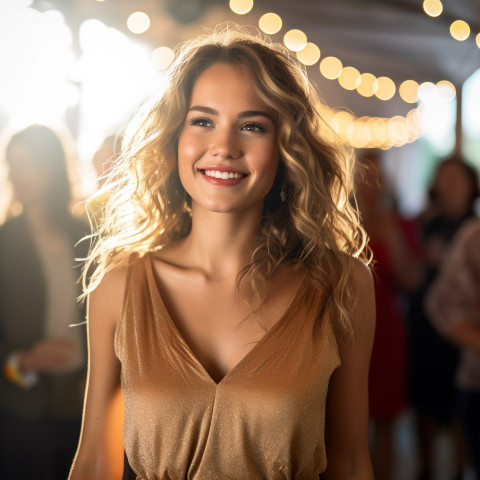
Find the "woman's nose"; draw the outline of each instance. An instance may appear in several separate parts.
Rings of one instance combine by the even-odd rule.
[[[227,128],[219,128],[214,134],[211,139],[210,152],[212,156],[228,159],[226,158],[237,159],[241,154],[241,150],[238,139],[233,129]]]

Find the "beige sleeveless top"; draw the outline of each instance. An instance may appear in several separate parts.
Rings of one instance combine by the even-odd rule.
[[[339,350],[328,316],[322,311],[324,302],[313,288],[301,284],[285,313],[243,359],[218,383],[213,380],[199,362],[178,331],[163,302],[157,287],[150,254],[129,267],[123,311],[115,333],[115,349],[121,364],[121,382],[125,406],[125,417],[123,430],[125,451],[138,480],[245,480],[316,479],[325,470],[327,462],[324,439],[325,407],[329,380],[333,372],[340,364]]]

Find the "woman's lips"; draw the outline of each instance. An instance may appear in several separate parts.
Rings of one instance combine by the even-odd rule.
[[[203,169],[199,169],[199,171],[202,175],[204,179],[213,184],[217,185],[228,186],[235,185],[239,183],[245,179],[248,175],[236,169],[227,167],[211,167]]]

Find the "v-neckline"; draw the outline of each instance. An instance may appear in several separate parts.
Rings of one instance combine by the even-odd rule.
[[[147,276],[156,297],[161,307],[165,314],[165,317],[174,334],[188,352],[191,357],[211,383],[218,387],[230,377],[246,363],[261,347],[286,320],[291,314],[298,302],[304,281],[303,275],[287,307],[284,312],[279,318],[265,333],[255,344],[229,371],[225,373],[219,381],[216,381],[201,362],[181,333],[166,307],[158,285],[153,264],[153,256],[149,252],[148,257]]]

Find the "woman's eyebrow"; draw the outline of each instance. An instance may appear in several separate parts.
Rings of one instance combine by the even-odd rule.
[[[212,115],[218,115],[219,113],[218,111],[214,109],[209,107],[199,106],[193,106],[189,108],[188,112],[192,111],[196,111]]]
[[[241,119],[257,116],[262,116],[269,119],[273,122],[274,121],[271,115],[265,111],[261,110],[248,110],[238,114],[238,118]],[[202,106],[193,106],[189,108],[188,112],[195,111],[211,115],[219,115],[219,112],[217,110],[210,107]]]
[[[257,116],[262,116],[267,118],[273,122],[273,119],[271,115],[265,111],[257,110],[248,110],[250,111],[245,111],[240,113],[238,116],[239,120],[240,119]]]

